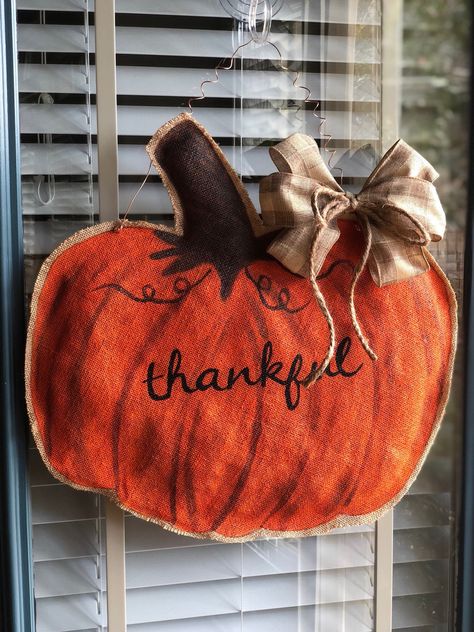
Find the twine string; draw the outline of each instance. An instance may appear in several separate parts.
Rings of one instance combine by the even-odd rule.
[[[361,344],[369,357],[373,360],[377,360],[377,356],[372,349],[359,324],[355,304],[355,289],[359,279],[367,264],[372,245],[372,232],[369,220],[366,214],[356,210],[355,215],[363,231],[365,239],[365,247],[362,256],[357,265],[354,271],[350,291],[349,306],[350,310],[352,325]]]
[[[326,302],[324,296],[319,287],[317,279],[318,271],[315,264],[315,254],[318,244],[318,238],[321,230],[321,226],[317,226],[314,233],[311,245],[310,256],[310,273],[309,278],[312,286],[313,292],[328,326],[329,334],[329,343],[325,358],[315,372],[310,374],[303,383],[304,387],[309,387],[322,377],[333,355],[335,347],[335,328],[333,319]]]
[[[360,326],[355,303],[355,291],[358,282],[367,265],[372,246],[373,238],[370,220],[377,207],[368,201],[360,201],[357,196],[351,193],[337,194],[333,195],[322,210],[318,207],[318,193],[313,193],[312,204],[315,217],[315,229],[311,244],[309,258],[310,269],[309,278],[315,298],[327,323],[329,334],[329,343],[325,357],[315,372],[310,374],[303,383],[305,387],[309,387],[321,378],[327,368],[335,350],[335,330],[334,321],[317,281],[319,270],[317,264],[316,254],[322,229],[328,225],[328,216],[335,222],[339,216],[348,213],[352,213],[361,228],[364,236],[364,249],[353,273],[349,298],[349,308],[352,325],[359,341],[366,353],[373,361],[377,361],[377,356]],[[390,228],[390,232],[406,243],[420,245],[426,245],[430,240],[430,235],[421,222],[404,210],[394,206],[390,207],[394,211],[412,222],[416,238],[411,237],[394,226]]]
[[[116,226],[116,230],[121,230],[126,224],[128,220],[127,219],[129,213],[132,208],[135,201],[138,196],[142,190],[147,181],[151,171],[152,167],[152,161],[150,160],[148,169],[144,178],[142,182],[139,187],[130,200],[124,215],[123,218],[119,219]]]

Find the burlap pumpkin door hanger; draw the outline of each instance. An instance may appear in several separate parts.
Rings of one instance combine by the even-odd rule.
[[[269,150],[279,171],[264,178],[260,187],[260,217],[240,180],[209,133],[192,115],[183,112],[159,128],[146,148],[170,196],[175,214],[175,228],[138,221],[106,222],[75,233],[52,253],[42,266],[34,289],[26,353],[26,394],[32,429],[40,453],[53,475],[76,488],[102,492],[133,513],[179,533],[226,541],[247,540],[260,536],[295,536],[325,533],[332,528],[371,522],[398,501],[414,480],[436,435],[448,397],[456,338],[456,308],[453,290],[426,247],[430,239],[442,238],[445,218],[433,184],[436,173],[421,156],[401,140],[388,151],[356,197],[344,192],[326,168],[313,137],[293,134]]]

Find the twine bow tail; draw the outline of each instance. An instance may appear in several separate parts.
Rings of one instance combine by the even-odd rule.
[[[317,228],[312,240],[310,252],[310,269],[309,278],[313,291],[315,297],[318,303],[322,313],[326,320],[329,332],[329,343],[325,358],[314,373],[310,373],[303,383],[304,387],[309,387],[321,378],[329,363],[334,353],[335,345],[335,330],[334,321],[330,312],[323,294],[319,287],[317,278],[318,270],[314,263],[315,259],[314,254],[318,244],[319,228]]]
[[[354,219],[361,227],[365,242],[362,255],[354,270],[349,297],[349,311],[354,330],[365,352],[374,361],[377,357],[359,323],[355,303],[355,290],[361,275],[367,266],[376,285],[380,287],[411,278],[430,269],[423,249],[432,241],[439,241],[444,235],[446,218],[433,182],[439,176],[426,160],[404,142],[400,140],[386,153],[357,195],[344,191],[333,178],[321,157],[316,143],[312,137],[297,132],[270,149],[270,154],[279,171],[263,178],[260,183],[260,202],[263,222],[268,227],[281,229],[266,250],[292,272],[309,278],[315,298],[327,323],[329,334],[329,344],[324,360],[305,380],[305,386],[310,386],[322,377],[335,351],[335,325],[324,296],[318,285],[318,275],[329,252],[340,236],[338,218]]]
[[[335,328],[334,321],[328,308],[323,294],[318,285],[318,268],[314,265],[315,259],[315,251],[318,246],[318,241],[320,229],[317,228],[313,237],[310,252],[310,270],[309,279],[316,299],[328,326],[329,334],[329,342],[327,351],[325,357],[317,370],[306,378],[303,383],[304,387],[309,387],[321,378],[327,368],[335,350]],[[372,244],[372,234],[369,222],[366,216],[363,214],[355,212],[357,219],[361,225],[365,236],[365,246],[363,254],[354,271],[351,284],[349,300],[349,306],[352,324],[358,338],[362,346],[367,354],[373,361],[377,360],[377,356],[371,347],[359,324],[355,304],[355,289],[360,276],[365,268],[369,257]]]

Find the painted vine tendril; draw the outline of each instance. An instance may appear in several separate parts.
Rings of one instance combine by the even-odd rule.
[[[142,296],[137,296],[119,284],[111,283],[100,285],[95,290],[110,288],[124,295],[135,302],[144,303],[164,304],[177,303],[185,299],[194,287],[199,285],[210,273],[212,269],[208,269],[201,277],[194,282],[190,282],[187,278],[181,276],[176,278],[173,283],[173,291],[175,296],[171,298],[158,298],[156,295],[156,288],[150,284],[146,284],[141,288]]]
[[[260,299],[263,305],[268,309],[272,311],[282,311],[293,314],[302,311],[312,301],[309,301],[297,307],[290,307],[291,294],[289,289],[286,286],[278,290],[273,290],[273,282],[271,278],[264,274],[260,274],[256,277],[252,276],[248,267],[245,267],[245,273],[247,277],[253,284],[257,290]],[[273,302],[269,302],[269,298],[271,301],[273,296]]]

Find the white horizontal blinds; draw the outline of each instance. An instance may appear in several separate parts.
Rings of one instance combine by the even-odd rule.
[[[326,537],[297,539],[263,540],[245,544],[221,544],[210,541],[198,541],[165,531],[152,524],[127,516],[126,523],[127,594],[128,629],[140,631],[201,631],[224,630],[228,632],[283,632],[314,630],[325,632],[364,632],[373,629],[373,585],[374,531],[371,526],[336,531]]]
[[[159,125],[186,108],[187,97],[198,94],[200,81],[213,76],[212,68],[249,36],[235,31],[232,20],[217,0],[196,3],[190,0],[175,3],[118,1],[116,19],[120,194],[120,204],[122,213],[148,166],[143,146]],[[379,138],[379,52],[380,18],[377,2],[362,0],[312,3],[300,1],[284,3],[274,20],[272,39],[293,68],[302,70],[301,83],[308,85],[330,119],[329,129],[338,152],[334,162],[350,147],[371,143],[377,145]],[[295,116],[295,106],[300,103],[306,92],[291,87],[292,76],[275,70],[278,55],[271,46],[245,48],[243,68],[221,73],[220,84],[206,86],[207,99],[194,105],[196,117],[220,143],[229,159],[247,183],[251,196],[258,207],[258,179],[274,169],[266,147],[258,147],[264,137],[268,143],[277,142],[294,131],[305,131],[317,136],[318,121],[309,109]],[[42,7],[55,24],[19,24],[20,49],[36,54],[41,48],[50,52],[50,63],[36,68],[36,73],[21,74],[21,89],[30,92],[46,89],[64,95],[61,104],[23,103],[22,108],[23,132],[29,136],[40,133],[75,136],[79,142],[67,147],[67,162],[62,157],[63,146],[56,148],[50,170],[60,170],[57,198],[48,209],[31,201],[31,212],[43,215],[81,213],[83,192],[72,177],[84,170],[85,153],[80,139],[85,123],[75,103],[83,87],[82,71],[73,61],[81,40],[66,18],[79,4],[72,1],[65,3],[41,0],[22,0],[21,5],[30,9]],[[171,208],[158,177],[152,174],[132,210],[133,215],[168,215]],[[24,154],[24,173],[34,173],[43,162],[43,147],[28,147]],[[355,173],[349,168],[346,174],[346,184],[356,186],[367,173]],[[57,54],[70,59],[68,67],[54,63]],[[95,73],[91,68],[91,87],[94,103]],[[97,172],[96,155],[92,150],[92,171]],[[94,35],[92,26],[89,40],[93,52]],[[61,180],[67,177],[71,186],[61,186]],[[245,109],[245,115],[236,119],[240,109]],[[92,120],[94,126],[95,113],[92,105]]]
[[[90,108],[89,13],[87,0],[76,0],[72,2],[58,2],[58,8],[63,5],[68,11],[50,11],[47,3],[17,3],[18,11],[19,86],[22,175],[22,200],[24,219],[24,233],[26,288],[27,295],[31,294],[34,280],[43,259],[56,245],[73,232],[91,223],[94,210],[93,199],[94,191],[92,161],[92,116],[96,115]],[[33,37],[52,25],[50,45],[43,45],[39,38],[36,47],[29,46],[21,34],[24,28]],[[75,124],[61,128],[52,122],[60,120],[64,108],[68,109]],[[39,124],[43,111],[50,112],[50,123],[43,125]],[[43,81],[43,77],[53,68],[52,81]],[[66,25],[67,35],[60,28]],[[68,91],[67,85],[73,86],[72,92]]]
[[[455,450],[453,443],[460,414],[458,387],[455,383],[453,395],[435,443],[418,477],[407,495],[394,510],[394,578],[393,629],[399,632],[448,632],[451,628],[452,597],[454,589],[452,582],[454,558],[456,505],[455,488],[456,465]],[[431,245],[430,249],[448,276],[458,296],[462,296],[464,235],[461,229],[450,226],[443,241]]]
[[[37,632],[66,632],[92,630],[102,630],[101,624],[105,622],[106,603],[105,598],[106,585],[104,557],[104,535],[102,501],[98,495],[77,491],[58,482],[47,471],[36,448],[31,447],[29,457],[31,489],[35,604]]]

